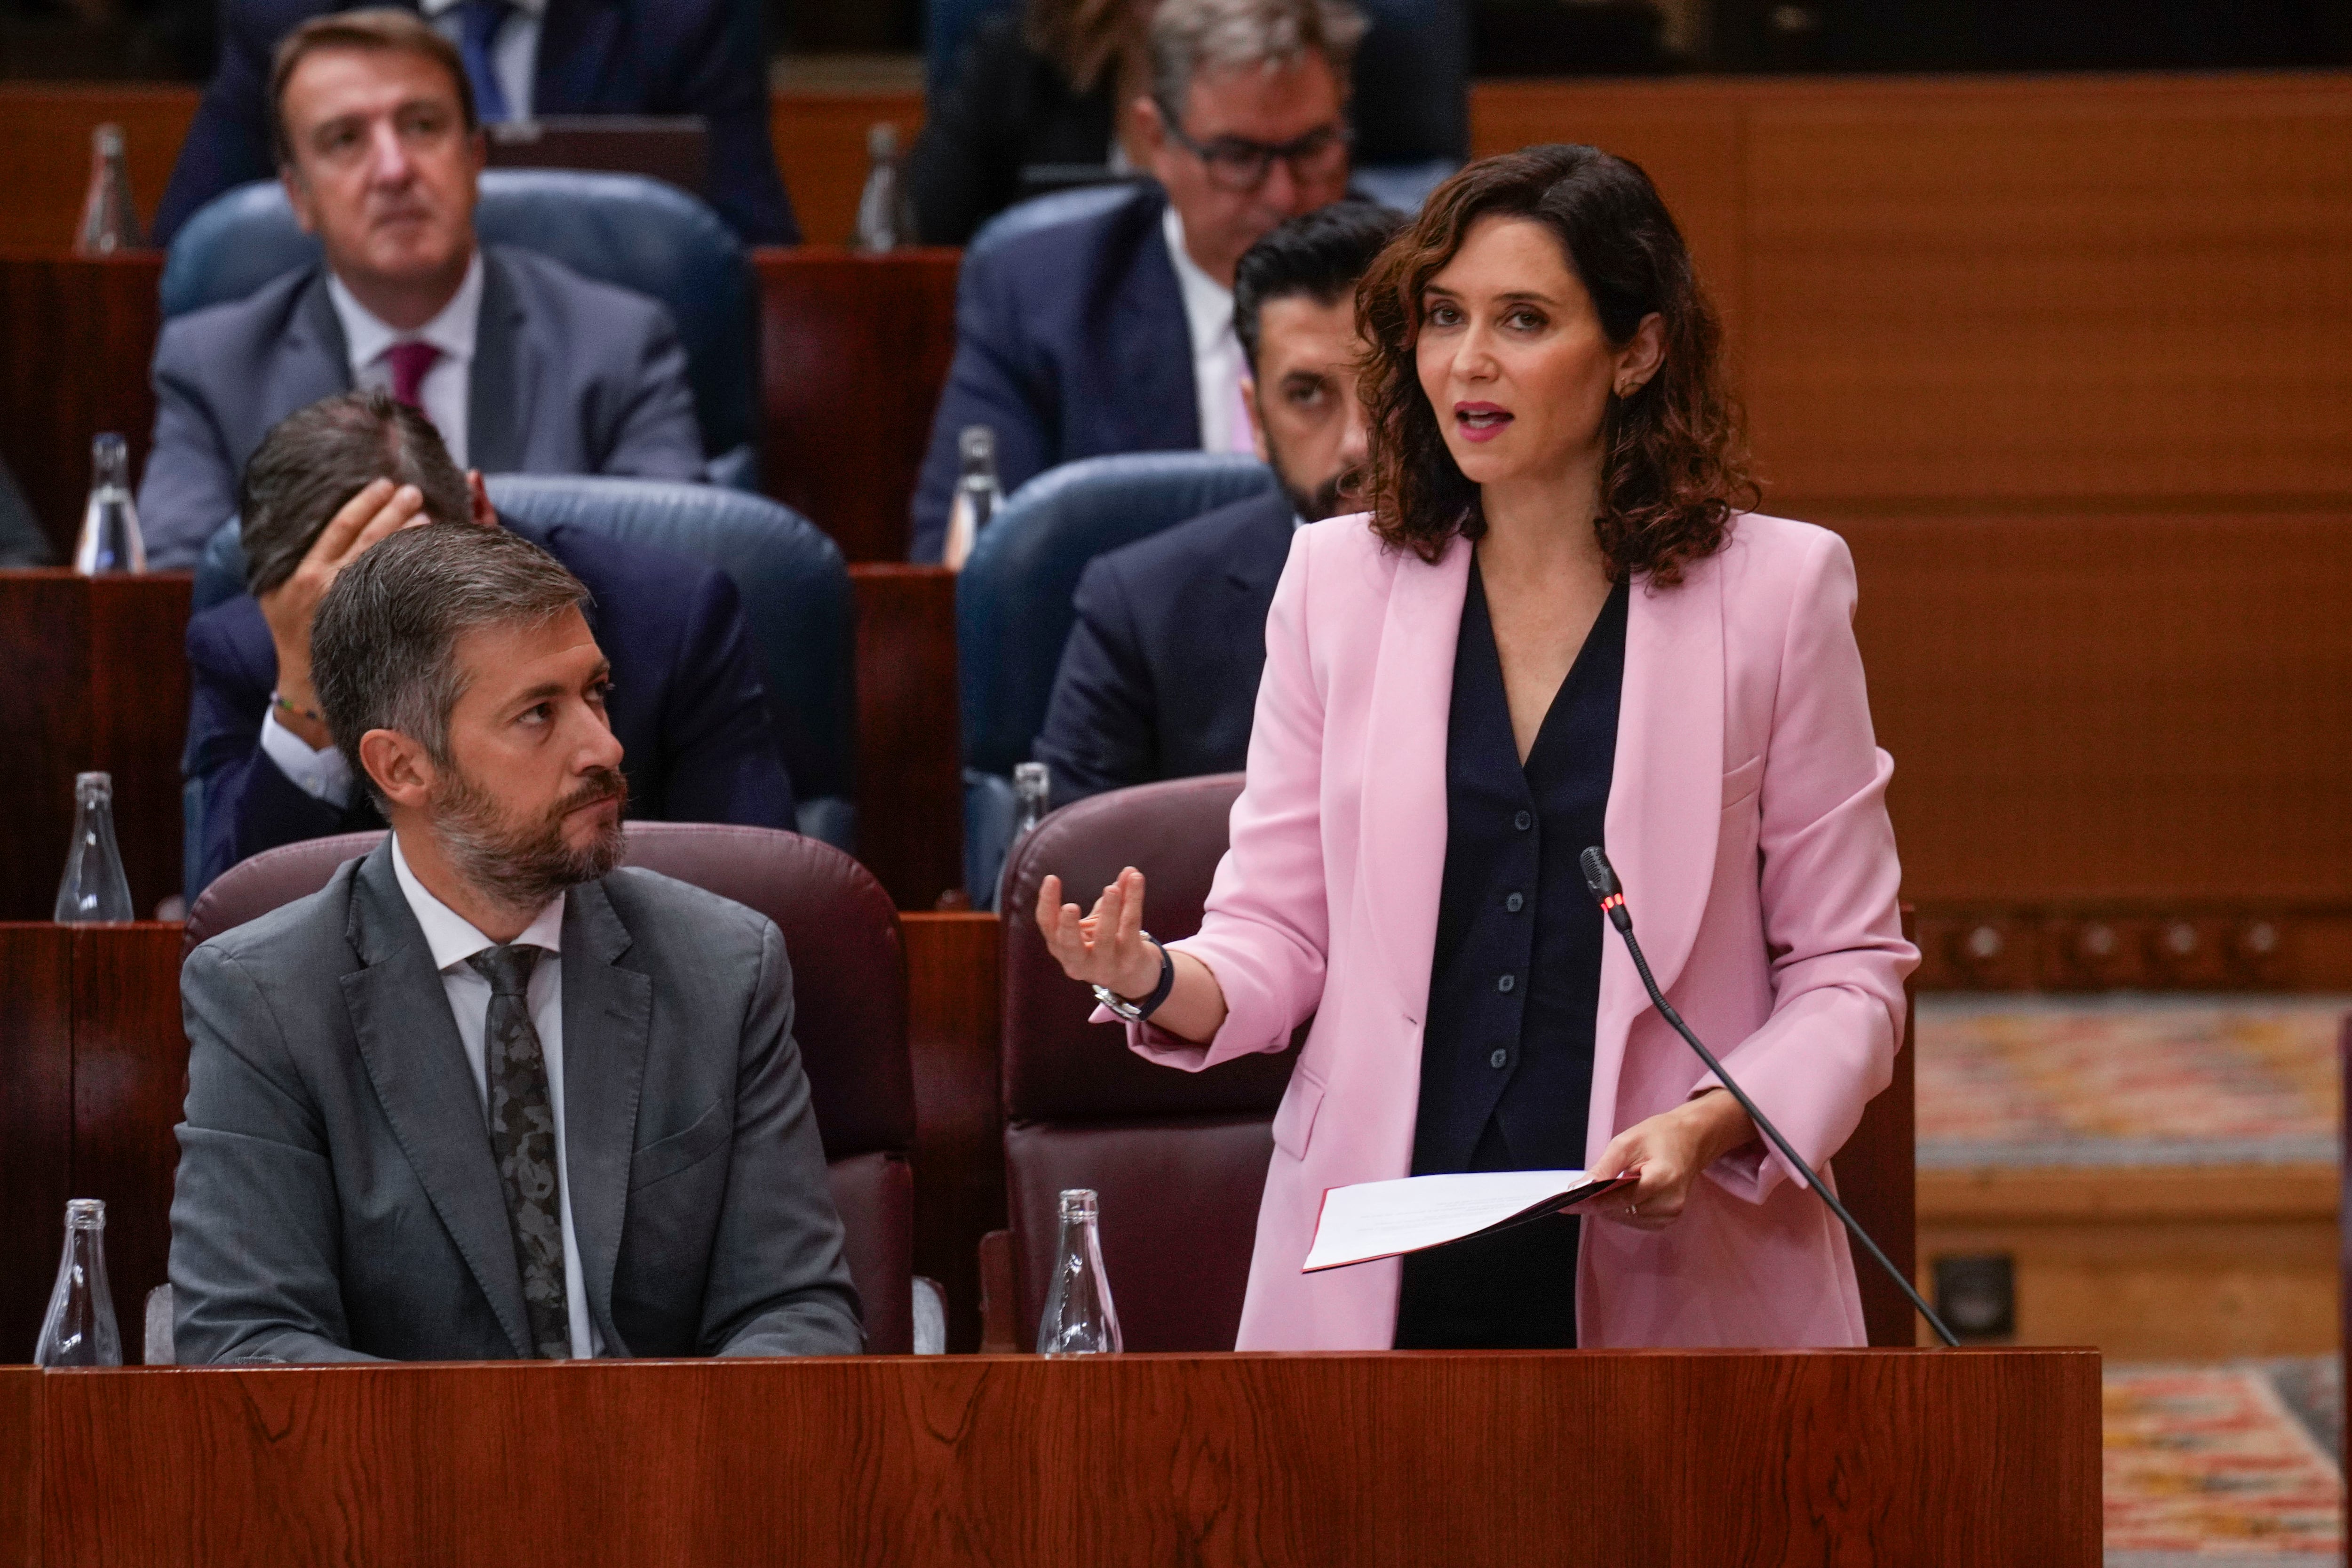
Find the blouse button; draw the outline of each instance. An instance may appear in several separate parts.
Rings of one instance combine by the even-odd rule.
[[[1525,901],[1523,894],[1515,891],[1508,895],[1505,902],[1507,912],[1518,913],[1524,907]]]
[[[1514,820],[1514,827],[1520,831],[1527,831],[1531,827],[1533,821],[1532,815],[1524,809],[1516,814]]]
[[[1514,974],[1507,973],[1498,977],[1497,986],[1499,992],[1507,994],[1513,990],[1516,983]]]
[[[1506,1049],[1496,1048],[1491,1054],[1489,1059],[1491,1068],[1500,1069],[1506,1067],[1509,1056]]]

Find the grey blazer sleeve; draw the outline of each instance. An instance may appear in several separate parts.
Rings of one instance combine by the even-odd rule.
[[[611,416],[596,472],[606,475],[689,480],[704,477],[704,452],[682,343],[668,311],[656,309],[650,314],[627,359],[609,387]]]
[[[168,324],[158,343],[152,374],[156,413],[152,447],[138,492],[137,503],[151,566],[158,570],[193,567],[208,537],[236,510],[237,473],[226,439],[210,411],[190,343]]]
[[[701,1343],[721,1356],[765,1356],[859,1353],[865,1343],[860,1308],[845,1258],[842,1226],[831,1204],[826,1163],[793,1027],[791,973],[780,932],[770,923],[763,930],[760,970],[745,1025],[739,1069],[735,1125],[725,1205],[710,1255],[701,1332]]]
[[[183,972],[184,1018],[191,1049],[185,1119],[177,1130],[181,1155],[173,1205],[169,1275],[173,1289],[175,1352],[183,1364],[255,1360],[313,1363],[375,1360],[348,1349],[339,1269],[340,1220],[324,1123],[295,1068],[267,995],[247,970],[222,949],[207,944],[192,954]]]

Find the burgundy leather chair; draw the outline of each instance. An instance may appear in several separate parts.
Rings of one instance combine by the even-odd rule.
[[[1089,1024],[1091,994],[1066,977],[1045,949],[1031,914],[1045,874],[1057,874],[1082,906],[1129,863],[1147,875],[1146,927],[1170,942],[1196,931],[1243,777],[1232,774],[1161,783],[1097,795],[1052,814],[1010,854],[1005,873],[1003,1051],[1013,1348],[1030,1350],[1055,1262],[1060,1189],[1090,1186],[1101,1194],[1100,1229],[1105,1265],[1129,1352],[1230,1350],[1236,1335],[1271,1141],[1270,1126],[1304,1030],[1285,1052],[1241,1059],[1195,1075],[1146,1062],[1128,1049],[1119,1026]],[[1874,1100],[1833,1168],[1848,1205],[1900,1268],[1916,1273],[1912,1053],[1903,1050],[1889,1090]],[[1857,1270],[1870,1343],[1910,1346],[1916,1331],[1907,1300],[1856,1248]]]
[[[1053,1268],[1061,1189],[1086,1186],[1098,1191],[1105,1265],[1128,1351],[1229,1351],[1234,1343],[1265,1170],[1272,1153],[1271,1121],[1287,1080],[1297,1047],[1191,1074],[1146,1062],[1128,1049],[1119,1026],[1088,1023],[1092,995],[1066,976],[1046,951],[1031,914],[1044,876],[1057,874],[1081,905],[1131,863],[1147,876],[1146,927],[1168,942],[1196,932],[1242,778],[1232,774],[1164,782],[1097,795],[1051,814],[1011,851],[1005,872],[1002,1077],[1016,1349],[1031,1349]]]
[[[743,903],[778,924],[793,969],[797,1039],[825,1151],[833,1197],[844,1221],[849,1266],[863,1301],[869,1348],[878,1354],[912,1351],[912,1190],[907,1154],[914,1137],[913,1080],[908,1039],[906,962],[897,911],[888,895],[858,862],[821,841],[772,829],[717,825],[646,822],[627,824],[627,860]],[[185,948],[322,888],[338,866],[375,847],[379,831],[316,839],[267,851],[234,867],[206,888],[187,917]]]

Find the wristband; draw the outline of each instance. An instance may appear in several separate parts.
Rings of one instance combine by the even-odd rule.
[[[1142,932],[1142,939],[1156,948],[1160,953],[1160,971],[1157,984],[1146,996],[1137,1001],[1126,1000],[1099,984],[1092,987],[1098,1003],[1126,1022],[1139,1023],[1146,1020],[1164,1003],[1171,992],[1175,979],[1172,959],[1165,948],[1147,932]]]
[[[279,692],[272,690],[271,702],[274,708],[281,711],[307,719],[324,727],[326,722],[322,715],[313,709],[299,707],[285,700]]]

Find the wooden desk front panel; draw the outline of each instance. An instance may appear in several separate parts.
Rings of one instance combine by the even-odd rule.
[[[187,724],[189,688],[184,647],[192,579],[184,573],[87,578],[61,570],[0,572],[0,920],[46,920],[51,915],[73,833],[75,773],[100,770],[112,774],[117,834],[135,910],[145,914],[182,886],[180,759]]]
[[[0,923],[0,1363],[29,1360],[62,1247],[64,1204],[70,1197],[97,1197],[108,1203],[106,1240],[110,1282],[127,1358],[139,1360],[144,1294],[166,1279],[171,1202],[185,1078],[186,1048],[179,1003],[180,925],[159,923],[71,928],[45,923]]]
[[[1661,1565],[1816,1562],[2095,1566],[2100,1546],[2099,1363],[2095,1352],[1893,1352],[1776,1355],[1738,1352],[940,1359],[50,1373],[40,1381],[44,1535],[53,1568],[109,1564],[534,1562],[1007,1563],[1524,1563],[1601,1561]]]

